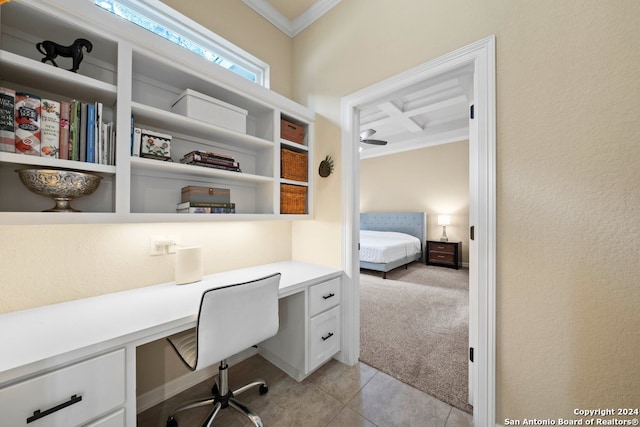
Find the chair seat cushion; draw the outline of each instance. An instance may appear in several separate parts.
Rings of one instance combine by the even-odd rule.
[[[197,355],[196,336],[197,338],[196,327],[188,330],[178,333],[168,337],[167,338],[170,343],[174,348],[182,360],[192,372],[196,367]]]

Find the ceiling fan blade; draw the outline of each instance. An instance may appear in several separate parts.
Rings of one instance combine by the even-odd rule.
[[[361,142],[364,143],[375,145],[380,145],[380,146],[388,144],[386,143],[388,142],[383,140],[369,139],[361,139]]]
[[[373,129],[368,129],[366,130],[365,130],[360,133],[360,139],[363,140],[368,138],[377,132]]]

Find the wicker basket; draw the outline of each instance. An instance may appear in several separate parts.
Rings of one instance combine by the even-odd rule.
[[[281,121],[281,138],[286,140],[300,144],[304,143],[305,128],[301,125],[291,122],[283,118]]]
[[[294,151],[286,149],[281,149],[281,178],[304,182],[307,182],[307,153],[298,153]]]
[[[280,190],[280,214],[306,214],[307,196],[307,187],[285,184],[281,184]]]

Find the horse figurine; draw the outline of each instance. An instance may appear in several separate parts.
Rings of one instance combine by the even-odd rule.
[[[54,59],[59,56],[72,58],[73,66],[69,71],[76,72],[83,58],[83,48],[85,48],[87,52],[91,52],[93,46],[91,42],[83,38],[78,38],[69,46],[64,46],[49,40],[37,43],[36,46],[37,50],[45,56],[41,61],[43,63],[50,61],[54,66],[58,67],[58,66]]]

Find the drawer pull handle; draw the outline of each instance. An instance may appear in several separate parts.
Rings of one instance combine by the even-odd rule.
[[[438,255],[438,258],[445,258],[445,256],[443,255]]]
[[[330,332],[325,336],[320,338],[324,341],[325,341],[333,336],[334,334]]]
[[[34,411],[33,415],[26,420],[27,424],[49,415],[55,412],[65,408],[81,401],[83,396],[72,395],[69,401],[67,401],[52,408],[42,411],[38,410]]]
[[[322,296],[323,299],[326,300],[330,298],[335,296],[335,294],[334,293],[330,293],[330,294]]]

